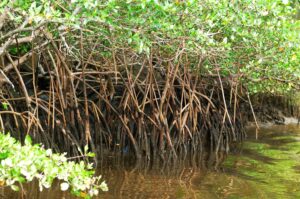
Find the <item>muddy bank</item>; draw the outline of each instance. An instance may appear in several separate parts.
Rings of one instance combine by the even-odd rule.
[[[251,95],[251,100],[253,108],[254,114],[250,111],[251,109],[248,104],[244,106],[245,110],[244,111],[245,115],[248,125],[256,125],[256,121],[259,126],[268,126],[276,124],[276,125],[299,124],[299,106],[297,100],[292,96],[281,96],[266,94],[257,94],[252,96]]]

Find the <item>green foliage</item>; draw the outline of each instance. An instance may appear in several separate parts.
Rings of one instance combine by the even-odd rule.
[[[8,110],[8,104],[6,102],[2,102],[1,104],[3,109],[6,110]]]
[[[107,191],[107,186],[105,182],[100,182],[101,176],[93,177],[94,171],[92,170],[92,164],[86,164],[82,161],[78,163],[67,161],[66,154],[53,154],[51,149],[45,149],[39,145],[32,145],[32,141],[30,137],[26,136],[23,146],[13,138],[8,135],[0,133],[0,181],[2,185],[4,184],[11,187],[14,190],[19,190],[18,183],[30,182],[34,179],[38,179],[40,191],[44,188],[49,188],[55,178],[61,181],[61,190],[64,191],[69,190],[76,195],[85,198],[89,198],[92,196],[97,195],[99,190]]]
[[[13,47],[9,49],[9,53],[13,55],[21,55],[26,53],[30,51],[31,49],[31,45],[29,44],[23,44],[18,47]]]
[[[48,27],[58,39],[62,33],[68,32],[67,37],[70,47],[81,29],[84,37],[102,43],[107,50],[99,49],[99,54],[105,57],[111,56],[114,50],[127,48],[142,55],[158,54],[167,58],[174,57],[178,60],[177,52],[182,49],[194,63],[189,63],[193,67],[198,65],[199,57],[206,60],[204,67],[206,73],[215,73],[215,69],[221,69],[222,74],[236,76],[254,92],[266,91],[273,92],[282,92],[299,87],[300,69],[299,65],[300,61],[300,22],[296,17],[298,5],[295,1],[281,0],[251,0],[235,1],[223,0],[219,1],[211,0],[166,1],[152,0],[129,0],[125,1],[113,0],[106,1],[78,0],[65,1],[59,0],[44,1],[20,0],[12,2],[7,1],[1,2],[0,9],[11,6],[15,11],[10,17],[20,23],[27,17],[32,27],[46,20],[50,23]],[[78,48],[75,44],[73,54],[78,53]]]

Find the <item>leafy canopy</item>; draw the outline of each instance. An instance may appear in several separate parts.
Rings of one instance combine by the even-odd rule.
[[[77,40],[79,33],[91,41],[100,43],[106,48],[95,49],[102,57],[110,57],[115,50],[122,49],[128,49],[143,56],[157,55],[168,58],[178,59],[178,51],[184,52],[189,58],[191,67],[197,69],[199,60],[205,60],[200,67],[205,68],[201,73],[214,74],[216,69],[221,69],[222,74],[237,77],[238,81],[242,82],[253,92],[265,91],[276,92],[282,92],[294,89],[299,89],[300,71],[299,65],[300,61],[300,23],[296,13],[299,8],[297,1],[281,0],[248,0],[236,1],[222,0],[218,1],[214,0],[163,1],[155,0],[129,0],[125,1],[113,0],[73,0],[69,1],[57,0],[20,0],[12,1],[4,0],[0,5],[0,12],[8,8],[14,11],[9,13],[10,17],[15,23],[22,24],[26,19],[32,27],[47,22],[46,28],[58,39],[64,37],[70,54],[75,57],[79,55],[79,46]]]

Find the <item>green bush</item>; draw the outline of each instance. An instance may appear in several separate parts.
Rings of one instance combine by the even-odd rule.
[[[92,164],[86,164],[82,161],[78,163],[70,161],[64,156],[67,154],[60,154],[52,153],[51,149],[45,149],[38,144],[32,145],[30,136],[25,137],[25,145],[22,146],[20,142],[17,141],[8,134],[4,134],[0,133],[0,181],[2,185],[10,186],[14,190],[19,190],[18,183],[30,182],[34,179],[38,180],[40,192],[45,188],[50,188],[54,179],[58,179],[61,183],[60,186],[62,191],[70,190],[74,194],[86,198],[90,198],[90,197],[98,194],[99,190],[106,191],[108,190],[106,183],[103,180],[101,183],[101,176],[93,177],[94,172],[92,169]]]

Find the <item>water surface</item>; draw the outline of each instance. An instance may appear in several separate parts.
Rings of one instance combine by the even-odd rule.
[[[150,166],[147,168],[134,168],[127,165],[126,169],[120,165],[112,166],[98,171],[104,175],[110,190],[106,193],[102,193],[98,198],[117,199],[125,199],[129,198],[144,199],[187,199],[191,198],[200,199],[231,198],[229,199],[242,198],[300,198],[300,127],[293,125],[286,126],[272,126],[261,128],[258,132],[258,140],[255,139],[256,133],[255,128],[249,128],[247,141],[243,143],[243,146],[235,149],[217,169],[212,168],[208,169],[204,166],[201,167],[181,165],[173,166]],[[70,199],[75,198],[66,192],[60,192],[58,183],[52,188],[39,193],[38,187],[33,184],[25,185],[27,198],[34,199],[51,199],[55,198]],[[0,192],[0,198],[21,198],[19,193],[2,188]]]

